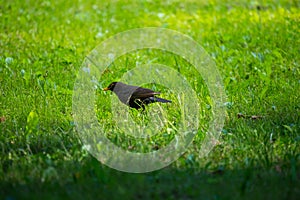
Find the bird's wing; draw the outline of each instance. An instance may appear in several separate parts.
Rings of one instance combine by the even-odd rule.
[[[160,92],[156,92],[150,89],[144,88],[138,87],[140,88],[138,88],[132,93],[132,97],[135,98],[144,98],[153,97],[155,95],[160,94]]]

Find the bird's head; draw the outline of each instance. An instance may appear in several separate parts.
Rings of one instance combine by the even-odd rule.
[[[118,82],[111,82],[113,83],[109,83],[111,84],[107,87],[102,90],[104,91],[109,91],[107,90],[113,91],[113,90]]]

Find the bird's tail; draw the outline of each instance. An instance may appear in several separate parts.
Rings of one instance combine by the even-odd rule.
[[[150,97],[149,99],[151,103],[156,102],[167,103],[171,103],[172,101],[161,98],[155,97]]]

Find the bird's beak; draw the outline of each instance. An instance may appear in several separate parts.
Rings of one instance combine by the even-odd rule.
[[[105,91],[109,90],[109,88],[104,88],[103,91]]]

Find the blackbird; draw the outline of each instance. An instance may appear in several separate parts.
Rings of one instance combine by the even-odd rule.
[[[156,92],[150,89],[125,84],[121,82],[112,82],[108,87],[103,89],[105,91],[109,90],[115,93],[118,97],[121,102],[127,105],[132,108],[138,109],[142,108],[143,110],[145,109],[145,105],[156,102],[166,103],[170,103],[172,101],[161,98],[156,97],[155,95],[161,94],[158,92]]]

